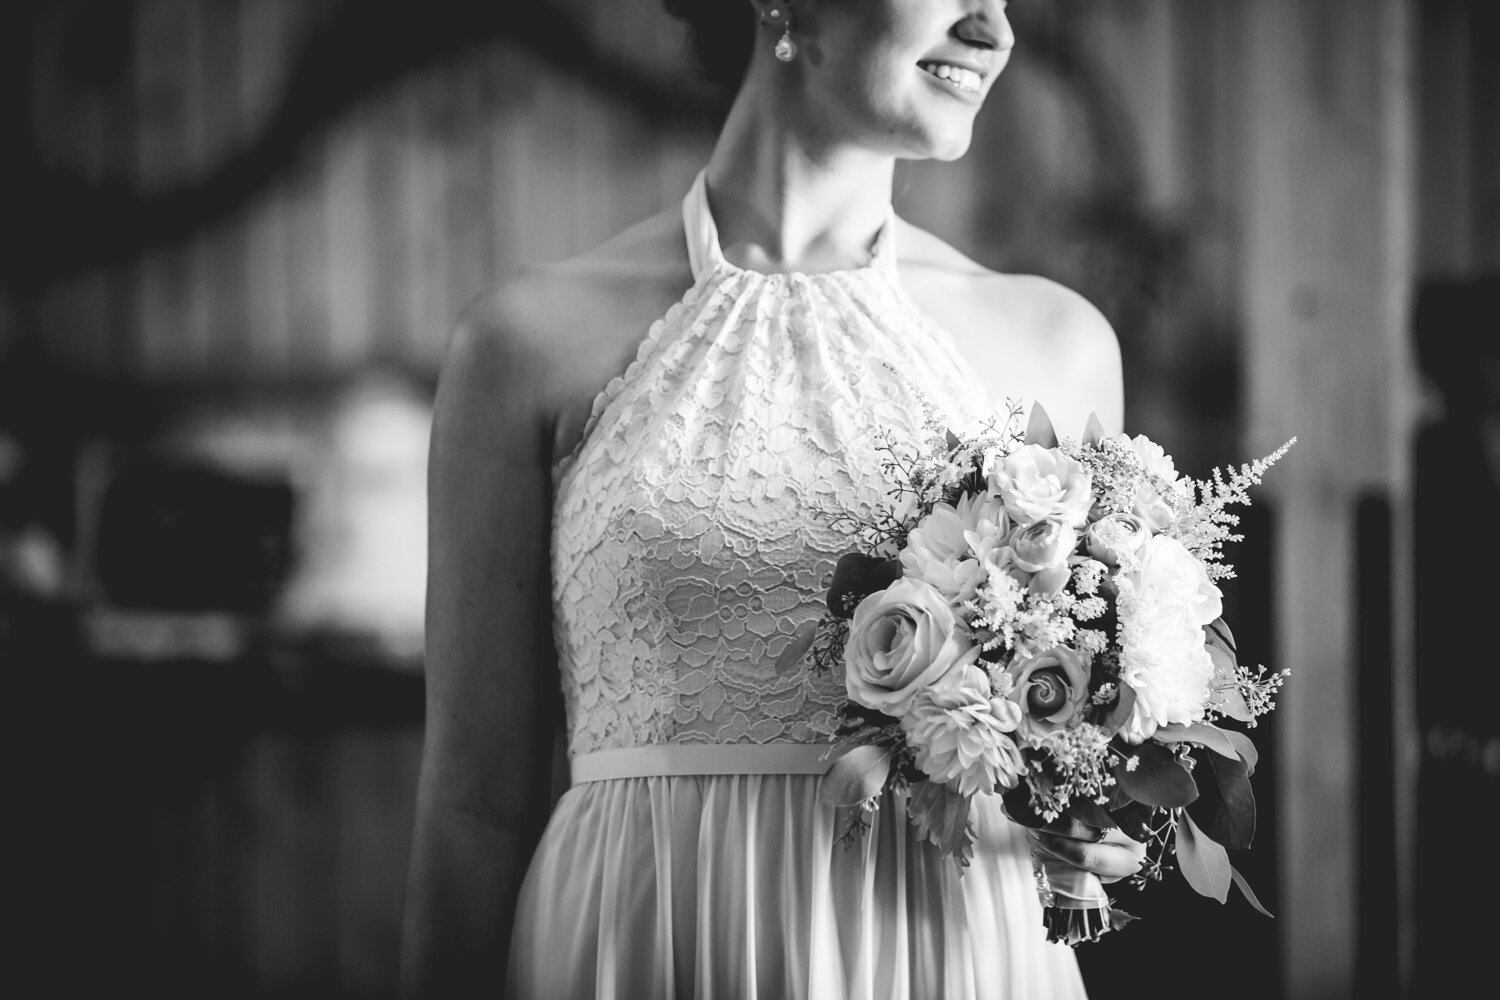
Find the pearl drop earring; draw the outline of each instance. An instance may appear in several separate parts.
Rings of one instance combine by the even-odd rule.
[[[792,61],[795,57],[797,52],[797,46],[791,35],[791,19],[788,13],[784,11],[779,7],[772,7],[765,16],[764,23],[773,26],[781,26],[783,30],[781,36],[777,41],[773,51],[776,58],[784,63]]]

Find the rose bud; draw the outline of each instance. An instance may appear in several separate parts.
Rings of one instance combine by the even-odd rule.
[[[1067,647],[1057,646],[1006,668],[1015,682],[1008,696],[1022,708],[1023,716],[1019,732],[1034,743],[1050,733],[1066,726],[1085,709],[1089,696],[1089,666],[1080,655]]]
[[[1071,690],[1057,670],[1048,669],[1035,672],[1030,676],[1026,691],[1027,711],[1034,716],[1045,718],[1060,709],[1070,698]]]
[[[1084,545],[1090,556],[1111,567],[1119,567],[1123,557],[1137,554],[1151,536],[1150,528],[1141,518],[1129,513],[1112,513],[1089,525],[1084,536]]]
[[[1058,519],[1044,519],[1031,524],[1017,531],[1010,542],[1014,564],[1020,569],[1028,573],[1036,573],[1049,568],[1064,565],[1077,543],[1077,534],[1071,526]]]
[[[828,609],[836,618],[847,620],[852,616],[855,607],[869,595],[886,588],[902,576],[902,567],[899,558],[884,558],[857,553],[849,553],[841,556],[835,567],[827,598]]]

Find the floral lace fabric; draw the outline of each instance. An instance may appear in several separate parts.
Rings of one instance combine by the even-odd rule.
[[[993,400],[972,400],[976,382],[949,338],[919,311],[897,282],[888,223],[867,267],[819,274],[767,274],[738,268],[722,257],[700,175],[683,206],[696,283],[648,333],[633,363],[600,394],[579,447],[556,470],[552,565],[555,633],[569,724],[570,754],[667,743],[819,742],[826,739],[843,692],[841,676],[812,676],[801,666],[778,674],[774,663],[800,625],[821,615],[828,576],[849,540],[817,511],[868,508],[886,489],[876,442],[881,431],[912,441],[922,432],[921,393],[958,427],[991,415]]]

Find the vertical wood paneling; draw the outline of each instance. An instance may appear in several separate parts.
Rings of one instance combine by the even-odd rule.
[[[246,327],[249,334],[249,372],[257,374],[286,374],[291,350],[290,278],[285,265],[288,253],[288,196],[284,182],[274,182],[229,224],[244,230],[245,263],[238,275],[225,275],[222,280],[238,282],[246,304]],[[276,90],[274,74],[291,36],[284,4],[267,0],[252,0],[239,6],[239,102],[247,136],[260,127],[266,112],[267,94]]]
[[[325,143],[324,168],[321,172],[323,187],[319,195],[326,206],[326,278],[329,365],[336,370],[354,367],[370,355],[375,337],[371,314],[372,287],[373,283],[371,245],[374,233],[371,217],[374,206],[370,182],[371,156],[371,115],[368,107],[361,107],[346,124],[336,130]]]
[[[448,149],[444,141],[450,125],[444,85],[448,78],[435,72],[423,72],[402,94],[401,220],[407,270],[397,280],[404,280],[409,292],[401,335],[394,356],[406,360],[418,356],[419,344],[436,339],[451,325],[453,311],[449,306],[449,232],[446,207]]]
[[[287,273],[288,315],[290,337],[286,371],[277,374],[294,379],[328,371],[334,352],[330,327],[331,295],[328,216],[331,208],[322,196],[326,186],[325,175],[328,170],[329,150],[325,143],[311,147],[293,168],[287,180],[286,256],[282,263]]]
[[[1269,0],[1254,7],[1247,23],[1263,57],[1252,62],[1244,109],[1251,169],[1243,215],[1247,226],[1247,356],[1254,449],[1262,450],[1296,433],[1301,443],[1267,485],[1280,502],[1281,534],[1277,541],[1276,665],[1290,667],[1295,676],[1278,712],[1279,758],[1288,762],[1280,790],[1284,978],[1289,997],[1334,998],[1353,995],[1358,836],[1355,623],[1351,572],[1355,500],[1368,487],[1402,505],[1407,473],[1404,460],[1414,410],[1406,308],[1411,286],[1411,212],[1406,5],[1399,0],[1371,4],[1340,0],[1311,5],[1295,0]],[[1397,634],[1405,635],[1409,606],[1392,607]],[[1340,45],[1323,44],[1319,35],[1337,35]]]

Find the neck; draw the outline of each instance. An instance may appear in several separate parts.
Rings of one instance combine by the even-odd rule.
[[[736,264],[758,270],[830,270],[867,263],[874,240],[889,212],[895,158],[838,142],[797,113],[802,109],[789,87],[764,86],[753,72],[735,101],[709,161],[706,176],[711,208],[725,255]]]

